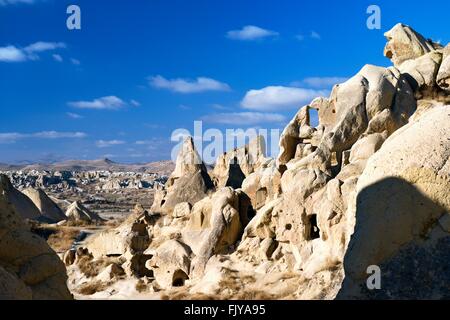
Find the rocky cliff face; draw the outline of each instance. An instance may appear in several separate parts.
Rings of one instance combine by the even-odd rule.
[[[134,275],[146,283],[152,292],[161,291],[171,297],[196,297],[200,294],[222,298],[283,298],[306,299],[361,298],[441,298],[449,296],[448,278],[450,239],[450,143],[449,50],[425,38],[408,26],[399,24],[386,34],[385,56],[393,61],[393,66],[386,68],[366,64],[351,80],[335,86],[329,98],[318,98],[301,108],[284,130],[280,140],[280,153],[277,159],[267,159],[261,152],[251,153],[245,148],[220,156],[211,178],[195,150],[192,139],[187,139],[180,153],[175,170],[155,200],[151,213],[137,217],[103,236],[110,243],[118,244],[115,249],[125,266],[134,261],[138,266]],[[373,264],[381,268],[382,288],[371,292],[366,288],[367,268]],[[108,251],[98,243],[89,247],[95,257],[106,256]],[[319,126],[313,127],[310,120],[311,109],[318,110]]]

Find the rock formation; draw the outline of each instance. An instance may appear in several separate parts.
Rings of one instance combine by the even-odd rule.
[[[448,49],[426,39],[407,25],[398,24],[387,34],[386,57],[392,60],[393,66],[386,68],[366,64],[352,79],[334,87],[329,98],[318,98],[300,109],[284,130],[280,140],[280,152],[276,160],[265,158],[262,146],[252,152],[247,146],[220,156],[210,177],[195,148],[192,138],[186,139],[180,151],[175,169],[164,187],[158,190],[151,212],[135,215],[118,227],[91,239],[87,245],[96,259],[110,255],[120,256],[121,266],[130,277],[143,279],[171,297],[181,286],[186,297],[201,294],[225,299],[254,297],[307,299],[364,298],[444,298],[450,295],[448,270],[450,241],[450,113],[448,89]],[[371,291],[366,288],[367,268],[374,265],[380,267],[384,284],[380,290]],[[318,110],[319,124],[313,127],[310,110]]]
[[[42,216],[39,210],[29,198],[19,191],[13,187],[11,183],[6,175],[0,175],[0,187],[4,196],[10,204],[14,207],[14,211],[18,213],[22,218],[27,219],[37,220]]]
[[[55,223],[67,219],[66,215],[63,212],[46,194],[42,189],[27,188],[23,192],[26,196],[32,200],[35,205],[39,210],[42,217],[48,219],[48,221]]]
[[[183,202],[189,202],[191,205],[205,197],[209,192],[213,190],[214,186],[204,164],[196,150],[194,144],[192,137],[188,137],[184,141],[176,161],[176,166],[174,171],[169,178],[166,184],[166,191],[158,190],[158,194],[154,195],[156,200],[152,208],[152,212],[163,213],[171,213],[177,204]]]
[[[95,213],[86,208],[81,202],[77,201],[74,201],[68,208],[66,212],[66,216],[68,220],[74,221],[93,222],[98,221],[102,221],[103,219]]]
[[[29,228],[25,223],[16,210],[16,206],[9,199],[10,185],[6,178],[2,175],[0,187],[0,299],[34,299],[38,300],[49,299],[71,299],[72,297],[67,287],[66,283],[67,277],[64,265],[57,255],[47,244],[42,238],[30,232]]]

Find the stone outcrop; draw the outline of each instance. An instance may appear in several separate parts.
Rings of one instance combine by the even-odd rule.
[[[439,69],[437,77],[437,83],[441,89],[442,89],[448,92],[450,91],[450,44],[448,45],[447,45],[443,51],[443,61]]]
[[[280,153],[276,159],[265,158],[261,152],[252,153],[245,147],[220,156],[211,175],[214,186],[190,138],[185,141],[177,160],[176,168],[165,187],[157,192],[152,210],[158,219],[141,218],[133,223],[126,222],[103,239],[97,238],[101,244],[91,247],[95,255],[120,255],[126,262],[122,266],[126,273],[156,283],[164,292],[172,293],[175,287],[184,286],[186,294],[205,294],[229,299],[253,297],[303,299],[366,298],[444,298],[450,295],[448,270],[449,266],[450,231],[450,111],[447,87],[447,69],[448,49],[426,39],[409,27],[399,24],[386,34],[388,41],[384,52],[394,65],[387,68],[367,64],[351,79],[335,86],[329,98],[318,98],[300,109],[284,130],[280,139]],[[380,266],[384,283],[381,290],[368,292],[365,285],[369,266]],[[317,110],[319,125],[313,126],[311,110]],[[139,245],[132,251],[130,241]],[[114,248],[105,249],[107,241]]]
[[[42,189],[27,188],[23,192],[35,205],[39,209],[41,216],[51,222],[59,222],[63,220],[68,219],[67,218],[63,211],[59,208],[57,204],[50,199]]]
[[[421,251],[421,255],[433,255],[439,252],[439,243],[448,242],[450,235],[438,222],[448,219],[450,208],[450,108],[446,106],[432,109],[415,122],[411,123],[397,131],[386,141],[378,152],[369,159],[367,166],[357,183],[354,214],[356,219],[355,231],[345,256],[344,263],[346,274],[346,284],[343,289],[343,294],[359,296],[358,288],[351,289],[351,285],[365,286],[366,272],[367,267],[373,265],[381,266],[387,262],[386,268],[391,268],[395,261],[400,259],[404,260],[420,259],[420,256],[414,257],[415,253]],[[416,265],[414,278],[389,284],[383,291],[387,295],[387,290],[391,291],[391,298],[401,298],[395,294],[406,293],[405,289],[400,289],[409,281],[416,281],[414,290],[431,292],[434,284],[434,295],[444,297],[448,292],[436,290],[449,279],[437,272],[432,278],[432,283],[421,283],[420,278],[428,272],[428,266]],[[412,252],[403,253],[404,248],[410,246],[415,247]]]
[[[242,184],[246,177],[247,177],[258,169],[265,160],[265,142],[264,137],[258,136],[244,146],[218,156],[216,163],[212,172],[212,176],[215,183],[216,187],[220,188],[229,186],[235,189],[241,188]]]
[[[241,235],[248,219],[248,213],[250,206],[250,202],[248,198],[239,191],[235,191],[229,187],[218,190],[211,198],[206,198],[194,205],[190,219],[186,227],[183,231],[183,239],[190,247],[195,255],[192,267],[195,276],[201,276],[206,265],[210,257],[216,254],[225,253],[229,252],[230,247],[234,245]]]
[[[66,216],[68,220],[74,221],[91,222],[98,222],[103,221],[103,219],[95,213],[90,210],[84,206],[81,202],[77,201],[74,201],[68,208],[66,212]]]
[[[42,238],[30,232],[30,230],[16,210],[16,206],[12,204],[8,196],[9,186],[6,182],[6,178],[2,177],[0,189],[0,299],[22,299],[26,300],[31,299],[41,300],[54,299],[59,300],[72,298],[66,284],[67,277],[64,265],[57,255],[47,244]]]
[[[155,201],[152,207],[152,211],[158,213],[171,213],[176,205],[181,202],[187,202],[191,205],[205,197],[208,193],[215,188],[204,164],[196,150],[194,144],[192,137],[187,137],[182,145],[176,161],[176,166],[174,171],[169,178],[166,184],[166,190],[158,190],[155,196]]]
[[[21,217],[25,219],[37,220],[42,216],[39,210],[29,198],[19,191],[13,187],[11,183],[6,175],[0,175],[0,188],[4,196],[10,204],[14,207],[14,211],[18,213]]]
[[[425,54],[435,50],[438,45],[426,39],[410,27],[400,23],[384,34],[388,41],[384,50],[385,56],[392,60],[394,66],[398,67],[405,61],[418,58]]]

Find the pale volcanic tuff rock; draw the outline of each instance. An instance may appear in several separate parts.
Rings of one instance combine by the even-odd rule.
[[[442,89],[448,92],[450,91],[450,44],[448,44],[443,51],[443,61],[439,69],[437,77],[437,83],[441,89]]]
[[[263,136],[258,136],[250,141],[249,144],[218,156],[217,160],[211,175],[215,184],[219,188],[229,186],[237,189],[241,187],[243,180],[258,169],[265,160],[265,141]]]
[[[68,220],[89,222],[102,221],[103,221],[103,219],[95,213],[87,208],[79,201],[75,201],[68,207],[66,212],[66,216]]]
[[[410,27],[406,25],[400,23],[384,34],[388,41],[384,50],[385,56],[391,59],[395,67],[399,66],[405,61],[418,58],[429,52],[433,51],[440,46],[425,38]]]
[[[383,145],[378,153],[370,158],[366,167],[357,184],[355,196],[356,205],[352,209],[351,213],[356,219],[355,231],[344,259],[344,266],[346,274],[346,281],[342,291],[343,296],[361,296],[359,291],[365,281],[366,269],[369,265],[384,265],[390,269],[398,260],[407,261],[413,259],[419,260],[425,255],[445,254],[444,243],[450,244],[450,235],[447,228],[440,223],[449,220],[450,210],[450,106],[443,106],[431,110],[416,121],[409,124],[395,132]],[[448,296],[448,291],[438,289],[440,284],[448,282],[448,276],[437,271],[428,283],[421,283],[421,277],[426,277],[429,266],[417,264],[414,277],[407,281],[415,281],[414,286],[417,291],[443,297]],[[406,293],[401,287],[405,284],[406,279],[389,284],[383,293],[388,296],[387,290],[391,291],[392,297],[397,298]],[[445,258],[439,268],[448,268],[450,264]],[[413,247],[413,251],[407,251],[407,247]],[[361,287],[352,288],[353,284]],[[413,257],[420,251],[420,255]]]
[[[15,207],[8,198],[9,184],[5,183],[6,178],[2,176],[2,182],[0,186],[0,299],[34,299],[38,300],[55,299],[71,299],[72,297],[67,287],[66,283],[67,277],[64,265],[57,255],[47,244],[42,238],[30,232],[29,228],[17,212]]]
[[[189,202],[191,205],[205,197],[209,192],[213,191],[214,186],[204,164],[196,150],[191,136],[185,139],[178,155],[175,169],[166,184],[166,190],[157,190],[155,197],[158,201],[155,201],[152,207],[152,212],[163,213],[171,213],[176,205],[181,202]]]
[[[41,214],[39,210],[29,198],[25,195],[19,191],[14,188],[6,175],[0,175],[0,185],[2,193],[7,200],[14,208],[15,212],[17,212],[22,218],[36,220],[40,218]]]
[[[176,169],[163,189],[156,194],[152,212],[161,216],[145,227],[152,239],[139,242],[139,267],[145,259],[145,273],[153,273],[157,287],[168,293],[176,286],[186,287],[186,297],[199,293],[225,298],[259,297],[268,298],[321,299],[348,298],[442,298],[450,295],[448,268],[450,241],[449,235],[450,145],[450,107],[443,105],[449,95],[445,92],[447,51],[407,26],[399,24],[387,33],[386,56],[393,60],[394,66],[388,68],[366,65],[353,77],[344,83],[335,86],[329,98],[318,98],[301,108],[284,130],[280,140],[280,153],[276,160],[257,156],[258,160],[250,165],[247,146],[220,157],[211,175],[217,186],[213,187],[205,167],[195,149],[192,138],[186,140],[179,154]],[[366,270],[370,264],[380,265],[384,282],[381,290],[372,293],[364,289]],[[313,108],[318,111],[319,125],[313,128],[310,112]],[[127,243],[118,252],[128,261],[131,244]],[[126,238],[133,226],[124,224],[124,233],[117,236]],[[241,173],[234,176],[231,164],[236,164]]]
[[[58,206],[58,205],[49,198],[43,190],[31,188],[26,188],[23,192],[26,196],[32,200],[35,205],[39,210],[42,216],[47,219],[51,222],[59,222],[67,219],[67,217],[64,213]]]

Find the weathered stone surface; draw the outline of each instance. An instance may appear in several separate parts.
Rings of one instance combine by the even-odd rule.
[[[86,208],[81,202],[77,201],[75,201],[68,207],[66,212],[66,216],[68,220],[78,221],[91,222],[99,221],[103,221],[103,219],[102,218],[92,211]]]
[[[12,205],[8,196],[9,190],[9,184],[6,177],[2,177],[0,188],[0,289],[0,299],[71,299],[72,297],[67,287],[66,283],[67,277],[64,265],[57,255],[47,244],[42,238],[30,232],[28,227],[16,211],[16,206]]]
[[[419,34],[410,27],[400,23],[384,34],[388,41],[383,54],[392,61],[396,67],[401,65],[405,61],[418,58],[435,49],[435,44],[427,40],[421,35]]]
[[[183,202],[178,204],[174,207],[174,210],[172,216],[175,218],[189,217],[191,210],[191,205],[187,202]]]
[[[177,157],[176,166],[166,185],[167,190],[162,192],[156,197],[151,210],[156,213],[163,213],[168,214],[172,213],[174,208],[177,204],[182,202],[195,203],[205,197],[208,193],[214,189],[214,186],[203,162],[200,156],[196,151],[192,137],[188,137],[184,142]]]
[[[263,136],[259,136],[250,141],[250,143],[244,146],[218,156],[212,175],[212,176],[215,181],[215,185],[219,188],[229,186],[235,189],[241,188],[243,182],[245,178],[257,170],[265,159],[265,141]]]
[[[148,269],[152,269],[156,280],[161,287],[165,288],[169,288],[173,286],[183,286],[185,281],[189,279],[191,254],[190,248],[184,244],[176,240],[169,240],[159,246],[151,260],[148,261],[146,265]]]
[[[64,213],[57,205],[57,204],[50,199],[42,189],[27,188],[23,192],[26,196],[32,200],[35,205],[39,210],[42,217],[47,219],[51,222],[59,222],[68,219]]]
[[[22,218],[27,219],[38,220],[41,216],[39,210],[29,198],[19,191],[14,188],[6,175],[0,175],[0,189],[3,193],[9,203],[14,207],[15,212],[17,212]]]
[[[450,210],[450,164],[450,128],[448,124],[450,120],[450,108],[446,106],[432,109],[415,122],[400,129],[389,138],[378,152],[369,159],[367,166],[357,184],[355,215],[356,221],[355,231],[345,257],[345,269],[348,288],[344,288],[350,292],[352,282],[359,283],[365,278],[367,266],[379,265],[398,254],[401,248],[407,244],[420,242],[428,238],[438,220]]]
[[[442,63],[439,69],[436,81],[437,81],[438,86],[442,89],[448,92],[450,91],[450,44],[448,44],[443,51],[443,58]]]

